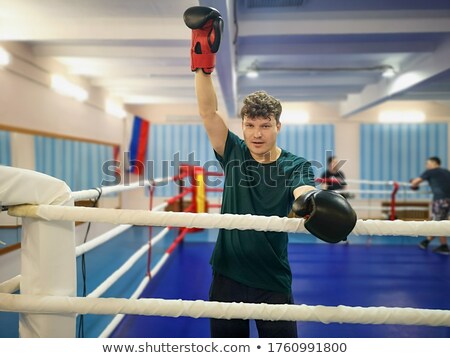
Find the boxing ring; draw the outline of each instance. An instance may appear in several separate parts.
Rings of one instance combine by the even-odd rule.
[[[163,267],[173,253],[178,256],[190,246],[178,247],[191,228],[204,229],[225,229],[283,231],[298,235],[306,233],[302,219],[244,215],[192,213],[193,204],[183,212],[162,212],[172,199],[150,210],[134,210],[73,207],[73,202],[82,198],[98,198],[98,190],[73,193],[58,180],[15,168],[4,175],[10,175],[15,184],[15,194],[1,198],[4,205],[9,207],[8,214],[23,218],[23,233],[22,274],[0,284],[0,311],[11,312],[20,312],[20,336],[25,337],[74,337],[77,314],[115,315],[99,336],[104,337],[123,335],[124,315],[128,314],[135,318],[150,316],[167,317],[268,319],[273,320],[295,320],[302,324],[306,322],[390,325],[450,327],[450,307],[435,308],[389,307],[371,307],[315,304],[279,305],[205,302],[206,297],[186,299],[141,298],[144,291],[151,292],[155,285],[148,285],[154,280],[158,280],[161,272],[167,274]],[[160,231],[138,250],[106,280],[84,297],[76,297],[75,258],[105,243],[130,229],[132,225],[161,227]],[[448,235],[450,228],[450,222],[437,222],[369,220],[358,220],[352,235],[409,236]],[[147,269],[142,280],[130,297],[122,298],[102,297],[109,288],[130,269],[155,246],[174,228],[181,228],[172,243],[153,267],[147,262]],[[73,239],[75,221],[113,223],[118,227],[76,248]],[[329,253],[344,256],[353,248],[346,245],[316,245]],[[37,181],[36,187],[46,187],[48,192],[25,190],[17,190],[17,186],[31,181]],[[102,192],[116,192],[133,189],[134,185],[102,188]],[[144,183],[152,190],[161,183],[176,179],[172,177]],[[198,270],[209,271],[209,276],[203,275],[203,280],[209,285],[210,269],[204,265]],[[352,272],[342,260],[342,275]],[[196,191],[195,186],[181,193],[180,197]],[[197,259],[190,266],[201,266]],[[295,277],[296,265],[295,259],[292,268]],[[442,267],[448,267],[448,261],[443,261]],[[55,273],[55,261],[59,266]],[[35,264],[40,263],[37,271]],[[37,244],[40,250],[34,250]],[[21,294],[15,294],[20,289]]]

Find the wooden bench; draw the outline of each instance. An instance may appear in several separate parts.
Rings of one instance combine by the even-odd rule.
[[[403,220],[429,220],[429,207],[430,203],[426,202],[418,201],[413,202],[412,200],[407,202],[396,202],[396,211],[395,213],[396,219]],[[391,201],[383,201],[382,204],[382,213],[386,215],[389,219],[391,210]],[[402,210],[401,207],[407,207],[409,209]],[[416,207],[420,210],[416,210],[415,208],[410,208],[408,207]]]

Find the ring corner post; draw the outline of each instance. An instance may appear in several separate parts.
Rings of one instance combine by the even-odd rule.
[[[52,296],[76,296],[76,265],[75,242],[75,224],[71,221],[48,221],[39,218],[23,217],[22,222],[21,257],[21,270],[20,291],[21,295]],[[73,206],[74,202],[71,191],[65,182],[44,174],[25,169],[5,166],[0,166],[0,200],[5,206],[10,207],[26,204],[40,205]],[[19,316],[19,336],[23,338],[41,337],[68,338],[75,338],[76,326],[76,314],[51,314],[22,312]]]
[[[20,289],[22,294],[49,296],[76,296],[76,267],[74,222],[64,221],[46,221],[39,219],[23,218],[21,265],[21,273],[22,277]],[[76,338],[76,314],[52,314],[30,313],[20,313],[19,320],[19,337],[24,338],[40,337],[65,338]],[[73,206],[73,199],[64,205]]]

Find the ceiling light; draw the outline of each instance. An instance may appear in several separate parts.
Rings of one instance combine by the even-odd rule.
[[[150,96],[142,95],[128,95],[130,96],[125,96],[123,97],[123,101],[125,104],[129,104],[133,105],[138,104],[138,105],[147,104],[151,104],[162,103],[163,101],[163,97]]]
[[[395,70],[391,67],[387,67],[389,68],[386,68],[382,74],[383,77],[387,78],[391,78],[395,76],[396,74]]]
[[[308,112],[301,110],[286,110],[282,112],[282,114],[280,120],[282,124],[297,124],[295,125],[305,124],[309,122],[310,117]]]
[[[417,84],[421,81],[423,81],[424,77],[423,73],[420,72],[422,71],[411,71],[411,72],[400,74],[394,79],[393,80],[391,86],[390,84],[391,89],[391,93],[394,93],[403,91]]]
[[[10,54],[2,48],[0,46],[0,66],[6,66],[10,64],[11,58]]]
[[[246,73],[246,77],[249,78],[255,78],[259,77],[259,73],[255,70],[250,70]]]
[[[258,66],[257,61],[253,61],[253,62],[247,69],[245,73],[245,76],[248,78],[255,79],[253,78],[258,78],[259,76]]]
[[[125,118],[127,115],[127,113],[122,106],[110,100],[107,100],[105,103],[105,111],[109,114],[118,118]]]
[[[51,85],[52,89],[61,94],[75,99],[81,102],[87,100],[88,96],[88,92],[81,87],[70,82],[63,77],[59,75],[52,75],[51,81]]]
[[[425,121],[426,117],[424,113],[419,111],[384,111],[379,114],[379,122],[384,123],[420,123]]]

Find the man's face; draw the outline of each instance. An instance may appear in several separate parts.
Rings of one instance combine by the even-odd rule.
[[[427,160],[426,163],[426,169],[433,169],[438,167],[437,163],[431,160]]]
[[[273,115],[269,118],[264,118],[260,117],[252,118],[244,117],[242,124],[244,140],[250,151],[255,157],[259,157],[277,149],[276,148],[276,139],[281,127],[281,123],[277,123]]]

